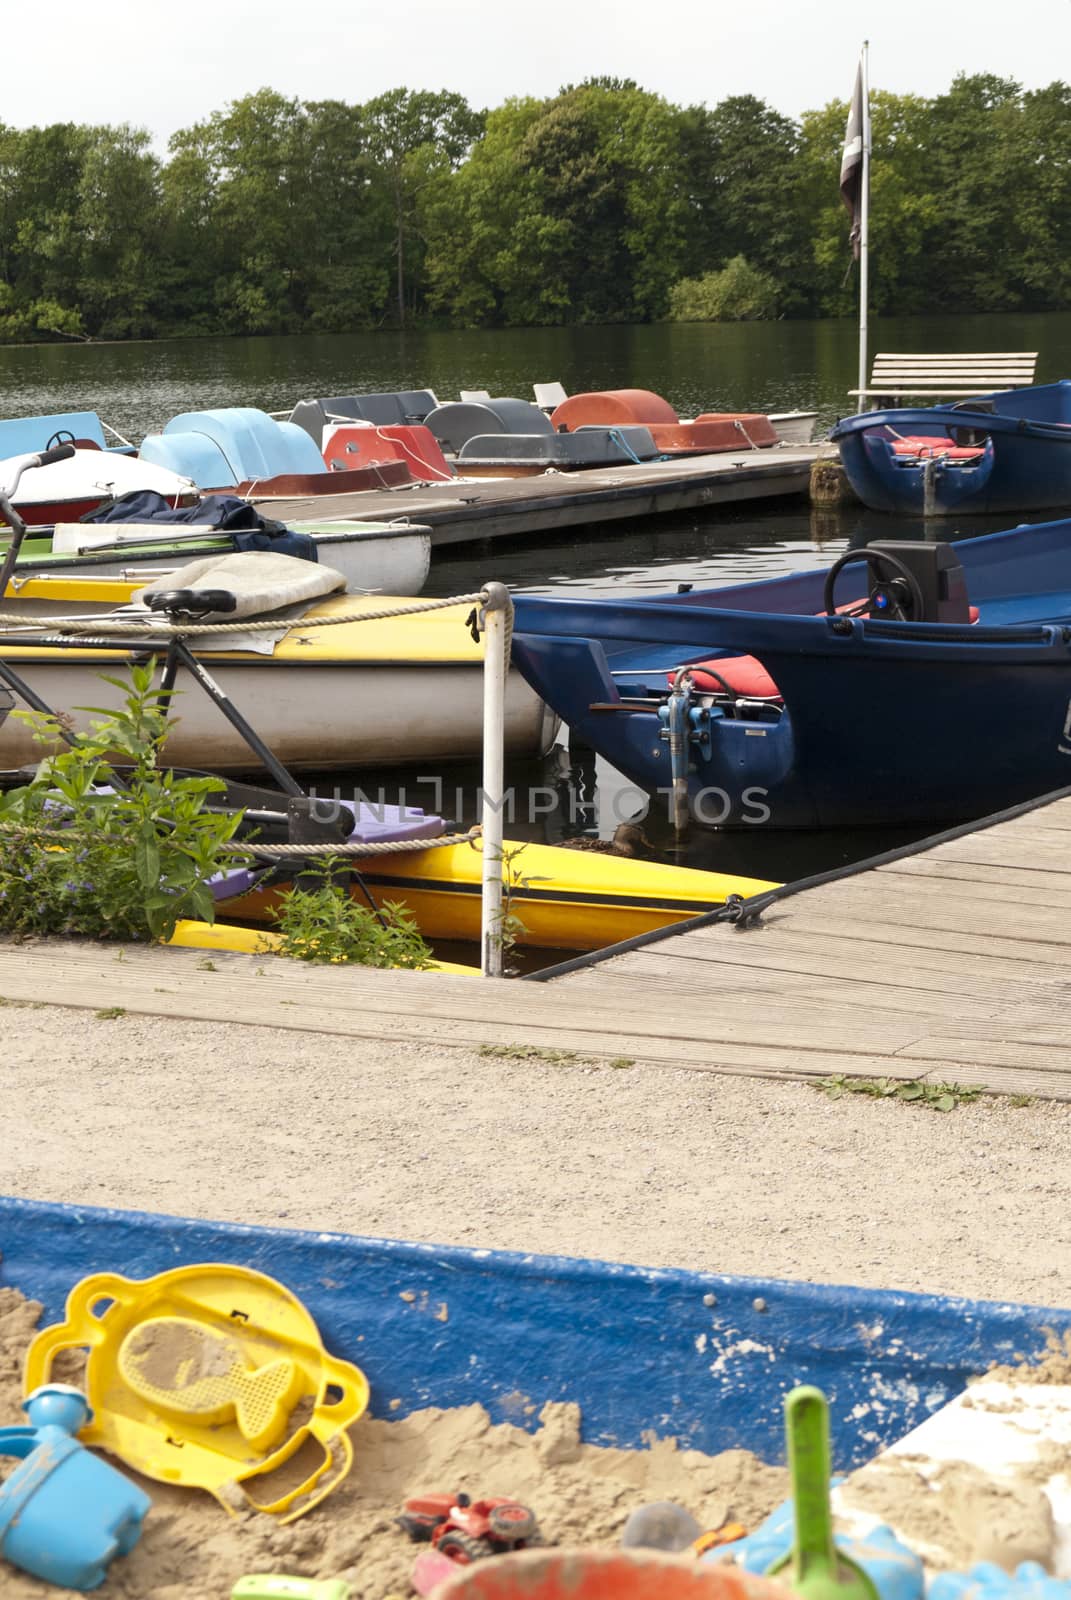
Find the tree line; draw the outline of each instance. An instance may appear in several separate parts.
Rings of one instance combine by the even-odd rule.
[[[565,87],[551,98],[512,99],[490,112],[471,108],[461,95],[395,89],[361,105],[292,99],[264,88],[174,135],[162,160],[144,129],[62,123],[19,130],[0,125],[0,341],[337,331],[397,325],[508,326],[711,318],[843,315],[853,310],[856,290],[837,184],[847,105],[838,101],[793,120],[748,94],[712,106],[677,106],[629,81],[601,78]],[[1033,92],[993,74],[960,75],[939,97],[872,94],[871,307],[877,313],[1045,310],[1071,303],[1071,87],[1060,81]]]

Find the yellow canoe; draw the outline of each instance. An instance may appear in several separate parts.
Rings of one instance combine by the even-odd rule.
[[[745,897],[765,892],[776,885],[756,879],[529,842],[507,841],[504,847],[510,891],[510,911],[524,923],[516,941],[521,945],[591,951],[706,912],[735,894]],[[404,854],[357,858],[355,864],[378,904],[396,901],[410,909],[425,939],[480,941],[482,859],[478,844],[461,843]],[[286,886],[255,891],[218,905],[218,915],[246,922],[271,922]]]

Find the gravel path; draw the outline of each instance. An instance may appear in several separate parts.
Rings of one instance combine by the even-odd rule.
[[[765,1275],[1060,1305],[1071,1305],[1071,1233],[1065,1187],[1071,1143],[1071,1105],[1046,1101],[1023,1107],[988,1099],[944,1115],[899,1102],[829,1097],[806,1086],[696,1072],[514,1061],[447,1047],[379,1045],[365,1040],[134,1016],[102,1020],[82,1010],[7,1004],[1,1016],[5,1044],[0,1069],[0,1189],[13,1195],[276,1225],[624,1260],[639,1264]]]

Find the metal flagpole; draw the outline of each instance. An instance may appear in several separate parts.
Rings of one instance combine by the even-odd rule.
[[[864,391],[867,384],[868,329],[869,203],[871,142],[868,65],[868,41],[863,42],[861,57],[862,91],[862,169],[860,203],[860,293],[858,389]],[[858,397],[857,411],[862,412],[866,407],[867,397],[861,392]]]

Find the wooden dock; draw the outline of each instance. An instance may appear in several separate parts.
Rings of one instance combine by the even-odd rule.
[[[818,454],[819,445],[778,447],[739,454],[725,453],[597,471],[543,474],[537,477],[499,479],[302,498],[254,499],[264,514],[286,521],[331,518],[387,521],[404,518],[431,526],[433,547],[472,541],[559,531],[580,526],[736,503],[751,499],[799,495],[808,492],[811,467]]]
[[[777,902],[746,931],[724,923],[680,934],[547,983],[497,982],[464,976],[302,966],[256,957],[153,948],[47,942],[0,946],[1,999],[272,1026],[281,1029],[469,1047],[531,1045],[586,1057],[736,1074],[812,1081],[836,1075],[953,1082],[1002,1092],[1071,1100],[1071,1019],[1062,1007],[1071,981],[1071,799],[1060,799],[1020,817]]]

